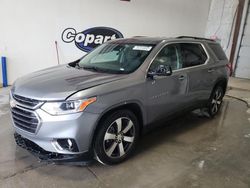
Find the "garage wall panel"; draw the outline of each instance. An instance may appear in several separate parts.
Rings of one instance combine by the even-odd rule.
[[[244,37],[243,35],[242,42],[241,46],[250,46],[250,35],[245,35]]]
[[[159,0],[155,1],[149,0],[135,0],[127,2],[116,0],[37,0],[0,0],[0,21],[1,25],[0,32],[0,55],[6,55],[8,58],[8,73],[10,84],[19,77],[34,71],[57,65],[55,42],[57,40],[59,52],[60,63],[67,63],[76,59],[86,54],[77,48],[74,43],[66,44],[62,41],[61,36],[64,29],[71,27],[80,32],[92,27],[103,26],[111,27],[117,29],[126,37],[141,35],[150,36],[170,36],[187,35],[204,36],[205,29],[207,21],[210,3],[211,0]]]
[[[250,79],[250,5],[248,8],[248,15],[246,19],[245,27],[244,28],[243,35],[239,52],[237,59],[235,74],[236,77],[242,78],[246,78]]]

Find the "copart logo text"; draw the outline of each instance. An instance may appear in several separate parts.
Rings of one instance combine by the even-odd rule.
[[[68,28],[63,31],[62,35],[62,39],[65,43],[69,43],[74,42],[77,47],[81,50],[87,52],[91,51],[92,49],[105,42],[109,40],[111,40],[119,38],[123,38],[123,34],[115,29],[107,27],[93,27],[95,28],[90,28],[81,32],[77,32],[74,28]]]

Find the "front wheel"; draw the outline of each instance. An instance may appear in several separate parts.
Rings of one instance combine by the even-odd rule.
[[[97,160],[102,163],[110,165],[119,163],[125,160],[133,153],[139,134],[139,126],[138,121],[135,115],[131,111],[125,110],[120,110],[113,113],[107,117],[101,125],[96,137],[94,145],[94,149]]]
[[[217,86],[214,90],[212,94],[211,95],[208,106],[208,112],[210,116],[210,117],[214,117],[219,111],[222,104],[223,97],[224,95],[224,91],[222,87],[221,86]]]

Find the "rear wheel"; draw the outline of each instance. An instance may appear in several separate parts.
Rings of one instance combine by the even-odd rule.
[[[104,164],[116,164],[121,162],[125,160],[133,153],[139,134],[139,126],[138,121],[135,115],[131,112],[127,110],[120,110],[113,113],[106,118],[102,124],[100,129],[97,134],[95,141],[94,148],[96,157],[98,161]]]
[[[222,87],[220,86],[216,86],[216,87],[213,92],[210,98],[208,106],[208,112],[210,116],[210,117],[214,117],[219,111],[222,104],[224,93],[224,91]]]

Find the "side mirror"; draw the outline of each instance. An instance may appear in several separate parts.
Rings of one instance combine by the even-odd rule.
[[[169,66],[164,65],[160,65],[154,70],[156,71],[151,71],[147,73],[148,77],[153,78],[156,76],[168,76],[172,75],[172,68]]]

